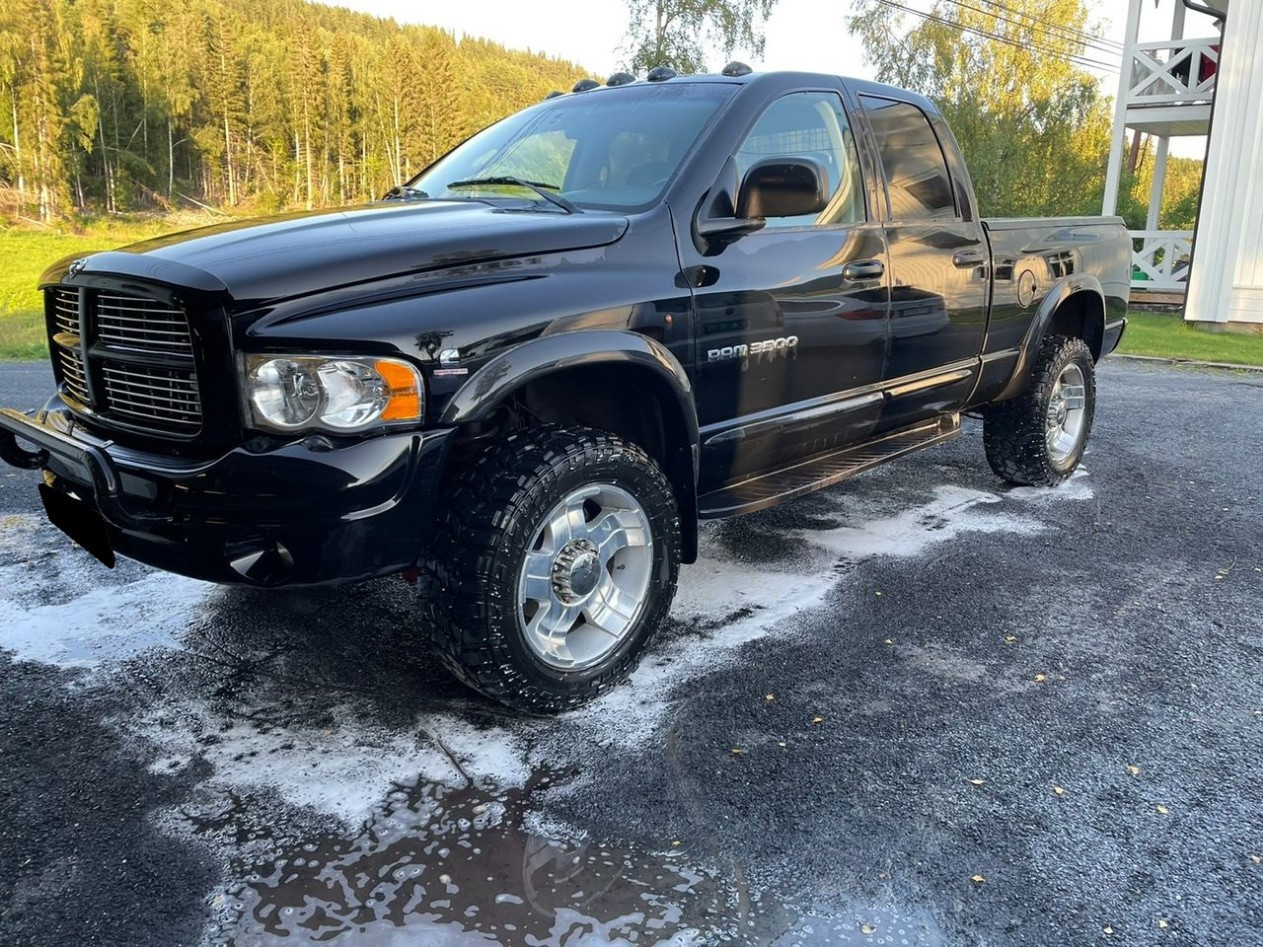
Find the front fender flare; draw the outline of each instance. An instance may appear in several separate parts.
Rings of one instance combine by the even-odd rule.
[[[682,527],[682,559],[687,563],[697,559],[697,481],[700,452],[699,426],[691,383],[682,365],[664,345],[642,334],[620,329],[594,329],[565,332],[524,342],[492,358],[460,387],[445,407],[439,422],[446,427],[487,419],[508,396],[530,382],[567,369],[605,365],[632,365],[653,373],[674,396],[674,405],[663,405],[663,410],[674,408],[686,434],[686,444],[667,445],[680,458],[676,475],[667,472],[676,490]]]

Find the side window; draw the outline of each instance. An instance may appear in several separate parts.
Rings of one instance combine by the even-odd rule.
[[[824,165],[828,179],[826,185],[832,196],[827,206],[820,214],[797,217],[768,218],[766,228],[856,223],[866,219],[864,192],[855,141],[839,95],[825,92],[790,93],[774,102],[762,114],[735,155],[740,178],[752,164],[767,157],[810,157]]]
[[[874,133],[887,180],[892,218],[898,220],[953,218],[957,216],[951,181],[943,151],[926,115],[913,104],[861,95],[864,110]]]

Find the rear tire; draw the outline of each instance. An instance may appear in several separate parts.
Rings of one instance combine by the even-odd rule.
[[[538,427],[514,433],[465,462],[442,500],[436,528],[426,609],[434,647],[444,664],[462,681],[487,696],[521,712],[554,714],[590,701],[631,673],[667,613],[675,593],[680,555],[680,528],[673,488],[653,460],[638,447],[608,433],[582,428]]]
[[[1054,486],[1066,480],[1080,464],[1091,430],[1095,405],[1094,361],[1090,350],[1082,339],[1054,335],[1045,338],[1035,359],[1030,382],[1024,391],[1013,399],[990,406],[984,416],[984,446],[989,463],[996,474],[1012,484]]]

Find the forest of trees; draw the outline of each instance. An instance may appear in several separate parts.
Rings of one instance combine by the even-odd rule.
[[[298,0],[7,0],[0,7],[0,217],[55,221],[87,214],[209,206],[235,214],[346,203],[379,197],[473,131],[558,89],[569,89],[584,73],[570,63],[452,34]],[[986,215],[1099,213],[1113,109],[1094,77],[1074,64],[1083,44],[1072,32],[1037,27],[1040,22],[1080,23],[1086,20],[1086,0],[1012,0],[1007,17],[971,4],[936,3],[929,18],[910,17],[886,0],[854,0],[845,25],[860,36],[882,79],[923,92],[938,102],[961,140]],[[688,70],[702,67],[702,38],[717,48],[759,47],[762,23],[776,0],[628,0],[631,62],[642,69],[664,63]],[[1174,158],[1168,166],[1162,227],[1190,228],[1195,217],[1202,162]],[[1134,229],[1144,224],[1153,146],[1135,148],[1136,171],[1124,182],[1119,209]]]
[[[196,205],[256,211],[315,206],[376,198],[480,127],[575,82],[582,74],[573,64],[476,40],[457,40],[445,32],[296,0],[6,0],[0,8],[0,215],[55,220],[92,210],[108,212]]]

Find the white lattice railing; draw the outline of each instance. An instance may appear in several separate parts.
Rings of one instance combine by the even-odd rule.
[[[1128,96],[1129,104],[1140,106],[1209,102],[1213,94],[1218,66],[1220,38],[1172,40],[1139,44],[1133,52]]]
[[[1129,231],[1133,241],[1132,270],[1132,288],[1185,290],[1192,245],[1192,231],[1156,231]]]

